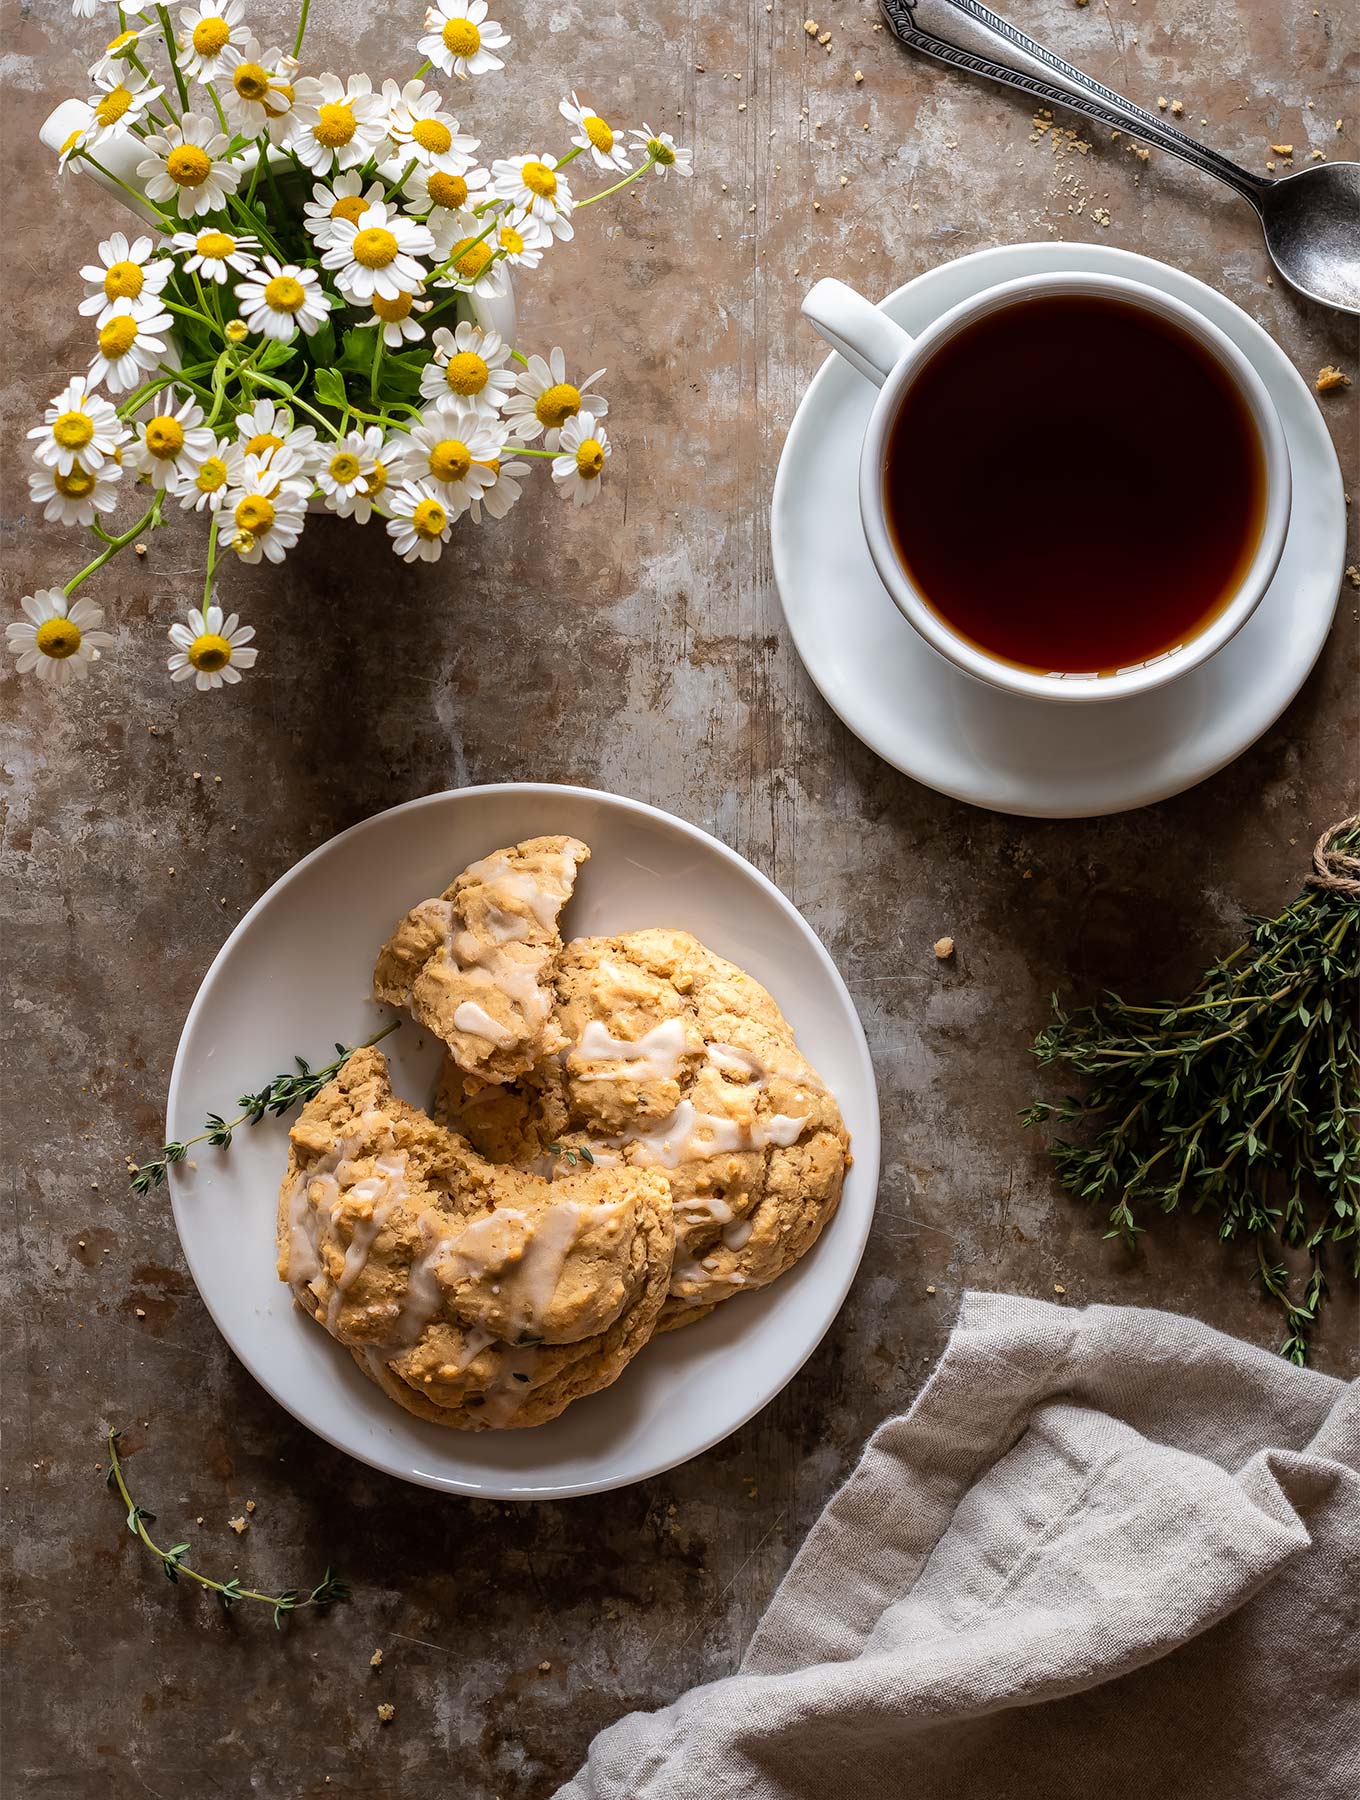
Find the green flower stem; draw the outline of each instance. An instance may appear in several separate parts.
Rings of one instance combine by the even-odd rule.
[[[290,385],[253,368],[245,377],[251,384],[263,386],[286,397],[291,405],[310,415],[312,419],[324,428],[328,435],[332,432],[334,421],[302,399]]]
[[[216,90],[212,83],[207,83],[207,91],[217,116],[221,131],[230,138],[232,133]]]
[[[160,523],[160,514],[164,498],[164,491],[159,491],[145,514],[127,531],[116,538],[108,539],[105,549],[64,586],[63,593],[68,598],[92,575],[109,561],[119,551],[135,540],[144,529],[155,529]]]
[[[437,266],[426,280],[425,284],[427,288],[437,281],[451,268],[456,260],[465,256],[471,249],[485,240],[496,227],[504,207],[499,204],[492,214],[490,223],[475,237],[465,242],[443,263]],[[503,258],[503,252],[497,250],[493,256],[493,261]],[[476,216],[481,217],[480,209],[474,209]]]
[[[190,108],[188,90],[179,64],[174,32],[167,7],[162,4],[155,8],[160,21],[167,50],[168,59],[171,67],[180,101],[182,112],[188,112]]]
[[[170,312],[198,321],[219,337],[223,335],[223,327],[206,314],[195,309],[167,300],[162,294],[160,303]]]
[[[507,453],[515,457],[526,456],[553,460],[564,452],[533,449],[521,444],[515,444],[512,448],[507,445]]]
[[[567,154],[556,161],[555,168],[560,169],[565,166],[577,157],[583,153],[582,147],[576,144]]]
[[[160,366],[165,372],[138,388],[117,406],[117,416],[121,419],[126,419],[148,399],[165,387],[182,378],[190,379],[201,373],[205,373],[213,367],[212,362],[205,362],[186,369],[171,370],[165,365]]]
[[[135,202],[138,207],[150,209],[161,221],[173,226],[178,223],[177,218],[151,200],[144,194],[119,178],[87,150],[77,149],[71,155],[86,161]]]
[[[415,72],[413,79],[420,79],[434,67],[433,63],[427,58],[418,68]]]
[[[207,553],[206,571],[201,609],[206,617],[207,610],[211,600],[212,584],[216,563],[220,513],[220,509],[214,509],[212,513]]]
[[[375,344],[370,374],[370,401],[377,405],[380,373],[385,346],[383,329],[380,324],[374,331]]]
[[[309,16],[310,0],[302,0],[298,26],[292,54],[295,58],[299,56],[304,38]]]
[[[225,388],[227,379],[231,369],[232,351],[229,344],[222,352],[213,368],[212,381],[212,407],[204,423],[210,428],[214,428],[225,403]]]
[[[615,193],[641,177],[654,165],[657,159],[649,153],[647,159],[634,171],[616,183],[578,202],[576,210],[591,205]]]

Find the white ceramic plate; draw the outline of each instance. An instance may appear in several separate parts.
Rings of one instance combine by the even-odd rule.
[[[563,921],[569,937],[668,925],[688,930],[767,985],[843,1109],[855,1152],[838,1213],[812,1252],[771,1288],[726,1303],[706,1320],[649,1344],[614,1385],[540,1428],[470,1434],[423,1423],[388,1401],[339,1345],[297,1310],[275,1271],[275,1200],[287,1152],[287,1119],[241,1130],[228,1153],[197,1146],[193,1161],[170,1171],[174,1217],[193,1278],[219,1329],[254,1377],[304,1424],[346,1452],[395,1476],[451,1492],[497,1498],[556,1498],[611,1489],[657,1473],[700,1453],[743,1424],[790,1380],[830,1326],[858,1267],[872,1217],[879,1164],[879,1119],[872,1067],[853,1001],[824,948],[790,903],[752,866],[704,832],[644,804],[584,789],[515,783],[439,794],[384,812],[339,835],[299,863],[256,903],[219,952],[189,1012],[173,1070],[167,1109],[167,1139],[186,1138],[302,1053],[316,1067],[331,1059],[333,1042],[360,1043],[393,1015],[369,998],[374,955],[402,913],[488,851],[540,833],[572,833],[593,849]],[[432,1089],[439,1048],[409,1021],[384,1044],[399,1093],[423,1106]]]
[[[1333,621],[1344,564],[1346,514],[1339,465],[1312,393],[1274,341],[1231,301],[1183,272],[1117,248],[1054,243],[998,247],[936,267],[885,298],[881,309],[906,329],[917,333],[944,311],[980,290],[1027,274],[1065,270],[1122,275],[1156,287],[1198,309],[1241,348],[1262,378],[1282,419],[1291,458],[1294,499],[1289,535],[1276,577],[1252,618],[1212,661],[1152,694],[1091,705],[1054,705],[1006,693],[968,677],[932,649],[903,618],[877,577],[861,526],[857,490],[860,447],[876,390],[835,354],[825,361],[800,405],[781,458],[773,499],[772,546],[776,579],[790,631],[813,681],[849,729],[887,761],[924,784],[972,804],[1023,816],[1084,818],[1159,802],[1209,777],[1239,755],[1281,715],[1309,674]],[[1064,454],[1062,446],[1040,446],[1040,453]],[[977,529],[987,529],[984,500]]]

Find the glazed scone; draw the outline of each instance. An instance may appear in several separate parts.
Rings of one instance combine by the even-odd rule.
[[[372,1048],[356,1052],[293,1125],[278,1211],[279,1272],[301,1307],[343,1345],[388,1395],[422,1418],[464,1429],[532,1426],[557,1416],[571,1401],[609,1385],[651,1336],[667,1293],[674,1242],[667,1178],[655,1169],[583,1166],[552,1183],[516,1168],[490,1163],[460,1138],[393,1094],[384,1056]]]
[[[460,1072],[446,1063],[435,1110],[490,1158],[546,1173],[590,1166],[663,1169],[670,1180],[677,1240],[670,1295],[658,1330],[691,1322],[722,1300],[773,1281],[809,1249],[838,1206],[850,1144],[838,1106],[801,1053],[778,1006],[760,983],[683,931],[657,929],[569,943],[558,962],[556,1019],[567,1042],[557,1057],[496,1094],[473,1092]]]
[[[562,1047],[562,1034],[554,1022],[551,977],[561,946],[557,918],[572,893],[578,868],[591,854],[583,843],[562,835],[531,839],[472,863],[437,899],[424,901],[405,916],[379,954],[374,973],[374,996],[392,1005],[409,1007],[414,1017],[446,1045],[458,1066],[479,1083],[502,1083],[513,1079]]]

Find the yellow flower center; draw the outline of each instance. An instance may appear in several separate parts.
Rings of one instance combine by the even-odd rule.
[[[436,154],[442,154],[450,149],[452,142],[452,133],[446,125],[435,119],[426,118],[416,121],[412,131],[412,138],[415,143],[427,151]]]
[[[456,243],[451,254],[452,265],[458,274],[467,281],[475,281],[485,272],[492,260],[493,253],[487,243],[470,237],[465,237]]]
[[[472,57],[480,47],[481,37],[479,28],[469,18],[447,19],[442,28],[442,39],[447,49],[456,57]]]
[[[203,493],[212,493],[217,491],[226,483],[228,472],[225,462],[216,456],[211,456],[204,461],[195,478],[195,484]]]
[[[212,166],[210,157],[201,146],[194,144],[182,144],[171,151],[167,158],[166,169],[171,179],[180,187],[198,187],[209,176]]]
[[[582,396],[577,388],[568,383],[560,383],[548,387],[538,398],[535,405],[535,416],[548,429],[560,428],[568,418],[573,416],[579,411],[582,401]]]
[[[411,520],[412,526],[417,534],[428,539],[439,538],[447,525],[447,514],[444,508],[437,500],[426,499],[419,502],[414,509]]]
[[[166,460],[174,458],[184,446],[184,431],[178,420],[168,415],[161,415],[152,419],[145,428],[145,443],[149,452],[159,459]]]
[[[255,62],[241,62],[234,71],[232,78],[234,87],[239,96],[248,101],[261,102],[270,89],[270,77],[264,67]]]
[[[131,349],[138,335],[137,321],[129,315],[121,314],[109,320],[100,329],[98,339],[99,349],[106,358],[115,359],[122,357]]]
[[[205,672],[217,672],[231,662],[231,645],[222,635],[214,633],[205,633],[196,637],[186,653],[190,664],[196,669]]]
[[[60,415],[52,424],[52,434],[55,440],[62,448],[73,451],[81,449],[91,441],[94,435],[94,427],[90,418],[81,411],[69,411]]]
[[[224,329],[228,340],[234,343],[241,343],[249,334],[248,328],[242,320],[238,318],[228,322]]]
[[[499,232],[499,241],[502,248],[510,255],[519,255],[525,248],[525,241],[522,235],[513,226],[503,226]]]
[[[128,44],[136,41],[138,35],[136,31],[129,29],[121,32],[106,45],[106,54],[115,55]]]
[[[230,42],[230,29],[225,20],[219,17],[210,17],[202,20],[195,26],[192,35],[192,47],[202,56],[214,57]]]
[[[360,231],[355,235],[352,248],[355,261],[368,268],[377,269],[386,267],[397,257],[399,250],[398,240],[392,232],[382,227],[371,227]]]
[[[237,502],[234,517],[239,528],[253,537],[257,537],[267,533],[274,523],[275,509],[270,499],[262,495],[250,495]]]
[[[653,138],[647,141],[647,149],[649,154],[655,162],[667,166],[675,164],[676,158],[674,150],[658,138]]]
[[[378,317],[389,322],[399,322],[408,317],[412,309],[414,295],[402,292],[394,300],[375,294],[372,300],[373,310]]]
[[[67,474],[55,473],[53,477],[54,486],[63,496],[71,498],[83,498],[93,491],[96,484],[94,474],[77,464]]]
[[[525,186],[534,195],[550,200],[557,191],[557,178],[553,170],[543,162],[531,159],[522,165],[521,176]]]
[[[586,439],[579,446],[576,453],[576,465],[578,473],[583,479],[592,480],[599,477],[604,465],[605,453],[601,444],[596,439]]]
[[[429,198],[434,205],[451,209],[461,208],[467,201],[469,190],[465,178],[441,171],[430,173],[426,186]]]
[[[84,134],[85,127],[79,127],[68,135],[58,151],[59,157],[65,157],[81,140]]]
[[[456,354],[448,360],[445,370],[446,382],[451,391],[466,396],[471,396],[483,391],[489,378],[489,366],[483,358],[474,352],[464,351]]]
[[[430,472],[435,479],[444,482],[460,481],[468,472],[472,463],[471,453],[461,440],[445,440],[434,446],[429,455]]]
[[[244,448],[244,455],[262,457],[274,450],[283,448],[283,439],[271,432],[264,432],[254,436],[247,441]]]
[[[596,115],[587,114],[582,121],[585,134],[593,147],[606,154],[612,151],[614,143],[614,133],[607,123]]]
[[[329,216],[333,219],[343,219],[355,223],[369,207],[371,203],[360,194],[339,197],[332,207]]]
[[[135,299],[141,292],[144,282],[143,270],[135,262],[124,260],[110,265],[105,274],[103,285],[106,297],[111,300],[121,298]]]
[[[210,259],[222,259],[235,252],[236,242],[232,236],[221,231],[207,230],[199,234],[196,241],[196,251],[200,256]]]
[[[313,129],[317,141],[327,148],[339,148],[349,143],[357,131],[357,121],[351,107],[345,103],[327,103],[320,106],[317,122]]]
[[[134,97],[126,85],[120,84],[104,95],[95,108],[95,117],[98,124],[105,127],[115,124],[123,117],[132,105]]]
[[[499,458],[494,458],[485,460],[478,459],[478,465],[487,469],[492,472],[494,476],[499,476],[501,464]]]
[[[78,627],[66,617],[55,617],[44,621],[35,634],[36,648],[46,656],[59,660],[63,660],[75,654],[79,648],[82,635]]]
[[[271,279],[266,285],[264,291],[265,302],[272,310],[291,314],[296,312],[304,305],[306,291],[298,280],[289,276],[279,276]]]
[[[375,461],[365,479],[364,485],[369,496],[375,498],[382,493],[388,482],[388,475],[384,464],[380,461]]]
[[[341,451],[334,455],[329,462],[329,473],[336,481],[347,484],[353,482],[360,475],[360,464],[357,457],[350,451]]]

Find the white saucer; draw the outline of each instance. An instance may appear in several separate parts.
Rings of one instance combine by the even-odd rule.
[[[823,946],[787,899],[751,865],[705,832],[641,803],[579,788],[510,784],[440,794],[381,813],[332,839],[285,874],[238,924],[205,978],[184,1027],[170,1084],[166,1140],[195,1136],[209,1111],[231,1116],[235,1096],[258,1088],[300,1053],[318,1067],[330,1060],[332,1042],[361,1043],[393,1016],[369,997],[375,951],[411,904],[442,889],[465,864],[500,846],[542,833],[573,833],[593,849],[563,920],[568,935],[608,934],[661,924],[684,928],[749,971],[773,992],[809,1057],[841,1104],[855,1152],[838,1211],[811,1252],[771,1288],[733,1300],[699,1323],[648,1344],[611,1388],[573,1404],[560,1419],[536,1428],[471,1434],[426,1423],[403,1411],[362,1374],[349,1353],[297,1309],[275,1270],[275,1212],[290,1119],[242,1128],[226,1153],[200,1144],[169,1175],[175,1220],[191,1273],[219,1329],[251,1374],[300,1421],[340,1449],[395,1476],[448,1492],[503,1499],[552,1498],[607,1490],[651,1476],[700,1453],[742,1425],[789,1382],[830,1326],[858,1267],[873,1214],[879,1161],[879,1123],[873,1069],[852,999]],[[423,1106],[433,1087],[439,1048],[409,1020],[383,1044],[399,1094]]]
[[[1239,345],[1260,374],[1281,416],[1292,461],[1294,509],[1283,557],[1273,583],[1249,622],[1212,661],[1152,694],[1087,706],[1057,706],[1006,694],[965,675],[936,653],[902,617],[876,574],[860,523],[857,489],[860,446],[876,390],[835,354],[827,358],[800,404],[781,457],[772,506],[773,563],[784,612],[800,656],[821,693],[851,731],[888,762],[929,787],[978,806],[1023,816],[1065,818],[1108,814],[1160,801],[1202,781],[1235,758],[1275,721],[1301,688],[1328,634],[1339,598],[1345,547],[1345,509],[1339,464],[1312,394],[1276,343],[1237,306],[1199,281],[1163,264],[1114,248],[1053,243],[993,248],[935,268],[886,297],[881,308],[908,331],[918,332],[945,310],[986,287],[1032,273],[1066,269],[1128,275],[1195,306]]]

